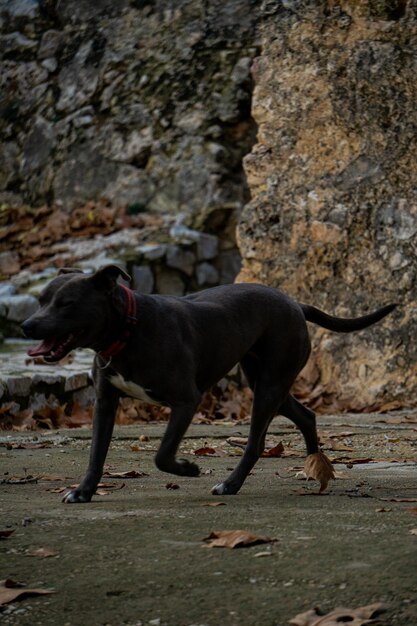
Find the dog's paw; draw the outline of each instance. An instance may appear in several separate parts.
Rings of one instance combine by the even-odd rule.
[[[189,461],[185,459],[179,459],[176,463],[178,471],[177,474],[183,476],[196,477],[200,475],[200,468],[196,464]]]
[[[92,494],[75,489],[68,492],[63,496],[62,502],[67,503],[86,503],[91,501]]]
[[[228,484],[225,482],[217,484],[213,487],[211,491],[212,495],[234,495],[238,493],[238,487],[234,488],[231,484]]]

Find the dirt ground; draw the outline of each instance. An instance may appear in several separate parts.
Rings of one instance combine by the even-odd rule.
[[[268,439],[270,445],[283,441],[286,457],[261,459],[237,496],[212,496],[209,490],[237,464],[240,449],[225,442],[229,436],[247,436],[246,424],[193,425],[183,443],[181,455],[198,459],[202,474],[198,479],[180,478],[161,473],[153,466],[153,457],[164,425],[141,425],[117,429],[108,458],[109,471],[139,470],[149,475],[132,478],[104,478],[103,495],[96,495],[91,504],[69,505],[61,503],[62,489],[80,480],[87,462],[90,431],[82,429],[52,433],[0,433],[0,530],[15,530],[9,537],[0,541],[0,578],[23,582],[29,586],[54,590],[55,594],[22,598],[4,606],[0,617],[7,626],[140,626],[282,626],[299,613],[317,606],[326,613],[338,605],[354,608],[382,601],[388,608],[380,620],[390,626],[417,626],[417,536],[411,532],[417,525],[416,415],[402,412],[388,415],[321,416],[318,423],[326,454],[332,459],[346,458],[335,466],[338,476],[323,496],[316,496],[317,485],[296,475],[303,465],[301,436],[282,417],[273,421]],[[204,547],[204,540],[213,530],[242,529],[277,540],[271,543],[236,549]],[[45,558],[29,554],[39,548],[52,548],[58,555]],[[196,448],[213,447],[217,456],[195,456]],[[13,482],[32,475],[38,482]],[[220,501],[224,506],[207,506]]]

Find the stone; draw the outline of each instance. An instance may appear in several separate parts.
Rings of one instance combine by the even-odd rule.
[[[37,46],[37,42],[34,40],[29,38],[18,32],[14,32],[4,36],[0,37],[0,48],[7,50],[9,55],[11,52],[18,53],[30,52],[34,50]]]
[[[57,112],[67,112],[72,111],[88,103],[96,90],[98,82],[98,71],[94,64],[89,63],[88,59],[92,49],[93,41],[89,40],[81,45],[70,64],[63,67],[58,76],[58,83],[60,90],[60,97],[56,105]]]
[[[7,313],[6,317],[8,321],[21,323],[29,317],[40,307],[37,299],[30,295],[11,295],[9,296],[2,296],[0,299],[0,305],[6,309]]]
[[[13,398],[17,396],[18,397],[24,397],[29,395],[32,385],[32,379],[28,376],[17,376],[15,377],[8,377],[6,381],[7,389],[9,396]]]
[[[9,283],[3,282],[4,283],[0,283],[0,298],[15,295],[17,290],[16,289],[15,285],[13,283]]]
[[[206,233],[201,233],[197,241],[197,257],[199,261],[206,260],[210,260],[216,257],[218,253],[219,245],[218,238],[214,235]]]
[[[92,384],[87,387],[75,391],[72,396],[73,402],[77,404],[81,409],[88,409],[94,404],[95,400],[95,392]]]
[[[47,71],[51,73],[55,72],[58,66],[58,62],[56,58],[54,57],[51,57],[44,59],[41,64]]]
[[[233,284],[241,269],[242,264],[242,260],[239,251],[235,250],[228,250],[221,253],[218,258],[218,262],[220,270],[220,284]]]
[[[167,268],[156,268],[156,292],[160,294],[167,295],[182,296],[185,292],[185,285],[178,271]]]
[[[77,390],[86,387],[90,382],[88,374],[83,372],[79,372],[81,373],[76,373],[66,378],[65,383],[64,391],[67,392]]]
[[[11,18],[14,18],[28,20],[32,20],[39,16],[39,0],[8,0],[5,4],[2,10]]]
[[[168,245],[167,249],[166,260],[168,267],[174,268],[180,270],[189,276],[191,276],[194,270],[194,266],[196,259],[194,253],[188,250],[184,250],[184,249],[177,245]]]
[[[52,30],[48,30],[43,33],[37,55],[39,59],[48,59],[55,58],[55,56],[59,50],[63,43],[65,35],[62,31]]]
[[[152,261],[157,260],[163,258],[166,252],[167,248],[167,244],[142,244],[136,248],[135,251],[146,259]]]
[[[154,277],[150,267],[148,266],[133,266],[132,271],[133,288],[144,294],[152,294],[154,287]]]
[[[83,203],[88,199],[101,196],[106,186],[110,180],[114,179],[117,171],[117,165],[107,160],[99,154],[88,149],[81,144],[73,146],[67,158],[57,170],[53,182],[53,187],[55,195],[55,199],[61,202],[64,210],[69,211],[73,208]]]
[[[281,289],[299,301],[309,303],[331,314],[352,318],[390,302],[400,302],[402,308],[364,333],[340,336],[311,325],[313,352],[307,368],[301,375],[300,389],[305,399],[317,392],[317,406],[322,411],[378,409],[393,401],[398,406],[415,406],[417,394],[417,346],[408,338],[416,336],[417,282],[410,283],[410,276],[417,271],[416,255],[412,251],[417,235],[417,173],[415,133],[411,130],[415,123],[415,71],[416,45],[414,7],[405,3],[365,0],[332,4],[322,1],[283,2],[280,10],[261,25],[262,53],[251,67],[255,85],[251,111],[258,128],[257,143],[244,160],[251,199],[243,210],[238,228],[238,242],[243,258],[243,268],[237,280],[259,281]]]
[[[34,122],[32,129],[25,139],[23,146],[23,158],[21,164],[22,173],[26,175],[45,166],[48,161],[51,152],[55,144],[55,139],[52,125],[43,118],[39,117]]]
[[[19,149],[15,141],[8,141],[0,144],[0,188],[5,188],[19,178],[18,174],[19,170],[18,159]]]
[[[62,406],[59,399],[53,394],[49,394],[47,397],[45,393],[36,392],[31,394],[29,398],[29,404],[33,411],[37,412],[42,410],[46,408],[51,408],[53,409]]]
[[[212,286],[218,284],[219,278],[219,273],[217,269],[212,265],[206,262],[204,262],[197,265],[196,272],[197,283],[200,288],[205,285]]]

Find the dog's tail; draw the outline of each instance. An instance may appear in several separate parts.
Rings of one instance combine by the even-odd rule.
[[[361,330],[379,321],[395,309],[398,304],[390,304],[375,311],[367,315],[356,318],[340,318],[331,316],[312,306],[308,305],[301,305],[304,315],[306,320],[332,331],[344,333]]]

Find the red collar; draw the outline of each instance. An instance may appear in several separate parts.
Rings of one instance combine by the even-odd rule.
[[[126,345],[129,338],[132,333],[134,327],[137,323],[137,308],[135,296],[133,291],[123,285],[120,285],[126,300],[125,319],[125,323],[119,338],[114,341],[109,345],[98,353],[102,358],[111,360],[111,358],[123,350]]]

